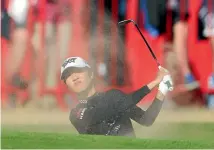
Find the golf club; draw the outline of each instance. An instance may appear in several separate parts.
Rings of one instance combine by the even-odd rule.
[[[161,66],[156,57],[153,51],[149,45],[147,41],[142,33],[139,28],[137,24],[134,20],[130,19],[129,20],[125,20],[118,22],[119,27],[120,26],[125,25],[131,22],[134,24],[140,34],[147,46],[150,52],[155,60],[157,64],[159,69],[161,68]],[[165,84],[167,84],[167,85],[170,89],[171,90],[172,90],[172,86],[169,82]]]
[[[125,25],[131,22],[134,24],[140,34],[147,46],[150,51],[150,52],[155,60],[156,60],[156,62],[159,68],[160,66],[160,64],[157,59],[153,51],[149,45],[147,41],[140,30],[138,26],[135,22],[134,20],[128,19],[130,20],[125,20],[118,22],[119,27],[120,26]]]

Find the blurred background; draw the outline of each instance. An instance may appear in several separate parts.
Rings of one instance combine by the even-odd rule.
[[[156,75],[158,69],[156,64],[140,35],[133,24],[128,24],[124,26],[118,27],[117,22],[126,19],[132,19],[136,21],[156,55],[162,66],[167,68],[172,75],[175,85],[174,91],[168,94],[165,103],[165,107],[173,108],[186,107],[193,107],[210,109],[214,109],[214,0],[1,0],[1,98],[2,108],[34,108],[57,109],[66,111],[73,107],[78,103],[74,94],[66,89],[66,87],[60,79],[60,66],[65,58],[73,56],[79,56],[84,58],[91,64],[96,75],[96,81],[97,89],[101,91],[113,88],[118,88],[125,92],[130,92],[139,88],[153,79]],[[139,105],[147,105],[157,91],[155,91],[141,101]]]

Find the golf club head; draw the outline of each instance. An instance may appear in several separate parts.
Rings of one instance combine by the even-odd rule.
[[[125,20],[118,22],[118,25],[122,26],[127,24],[131,22],[136,23],[132,20]]]

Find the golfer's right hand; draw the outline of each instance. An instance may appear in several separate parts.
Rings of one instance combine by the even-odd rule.
[[[163,80],[164,76],[169,75],[169,71],[166,69],[160,66],[159,65],[159,69],[156,79],[156,81],[159,83]]]

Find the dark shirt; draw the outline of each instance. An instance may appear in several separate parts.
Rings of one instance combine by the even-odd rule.
[[[160,110],[162,105],[162,101],[155,99],[150,107],[145,111],[140,108],[136,105],[140,100],[150,92],[149,87],[145,86],[140,89],[130,94],[126,94],[118,90],[113,89],[103,93],[97,93],[86,100],[80,100],[80,104],[78,104],[75,108],[71,110],[70,116],[70,120],[76,129],[80,134],[88,134],[105,135],[130,136],[134,137],[135,135],[133,127],[131,121],[131,119],[143,125],[148,126],[152,124],[157,116]]]

